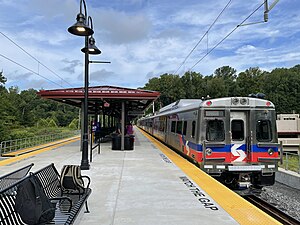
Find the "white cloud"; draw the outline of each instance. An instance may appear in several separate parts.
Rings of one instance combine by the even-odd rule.
[[[242,55],[247,54],[257,51],[255,50],[259,50],[257,48],[252,45],[245,45],[236,50],[237,55],[238,54],[244,54]]]
[[[142,14],[135,14],[133,15],[122,12],[118,12],[113,10],[97,10],[95,15],[93,18],[93,22],[95,30],[99,30],[107,42],[111,42],[117,44],[121,44],[133,42],[145,39],[148,35],[150,31],[151,27],[151,22],[147,18],[147,17]]]

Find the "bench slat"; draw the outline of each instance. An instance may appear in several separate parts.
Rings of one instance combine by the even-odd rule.
[[[1,192],[8,187],[12,185],[26,176],[34,164],[32,162],[30,165],[23,167],[17,170],[0,177],[0,192]]]

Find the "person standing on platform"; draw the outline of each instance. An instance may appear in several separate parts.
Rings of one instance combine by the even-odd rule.
[[[132,124],[130,122],[126,127],[126,134],[131,135],[134,133]]]
[[[116,132],[117,134],[121,134],[121,122],[118,122],[116,126]]]

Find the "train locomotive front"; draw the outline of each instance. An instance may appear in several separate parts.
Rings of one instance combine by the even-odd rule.
[[[260,187],[268,185],[273,185],[275,181],[275,173],[278,169],[278,161],[280,160],[278,152],[278,143],[276,127],[276,118],[275,107],[272,102],[263,99],[248,97],[225,97],[227,98],[211,99],[203,101],[196,99],[182,99],[163,108],[154,115],[139,120],[138,125],[143,129],[174,149],[185,155],[195,162],[200,168],[223,183],[235,189],[243,189],[251,186]]]

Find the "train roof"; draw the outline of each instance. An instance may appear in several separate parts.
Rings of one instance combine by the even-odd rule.
[[[222,107],[231,108],[275,108],[275,106],[271,101],[264,99],[257,98],[251,97],[226,97],[222,98],[212,99],[207,100],[202,103],[201,107],[208,108]]]
[[[158,115],[166,115],[194,109],[205,108],[266,108],[273,109],[275,108],[274,104],[270,101],[263,99],[256,98],[252,97],[225,97],[223,98],[209,99],[205,100],[197,99],[181,99],[166,106],[162,108],[152,116],[148,117],[149,118],[155,117]]]
[[[203,101],[199,99],[181,99],[168,105],[162,108],[158,111],[159,114],[165,112],[173,110],[180,108],[192,108],[199,107]]]

